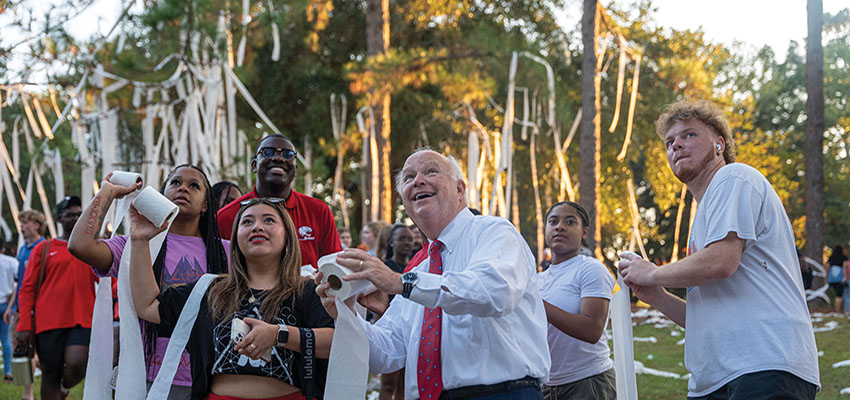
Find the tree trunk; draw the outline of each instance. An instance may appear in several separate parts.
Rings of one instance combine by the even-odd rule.
[[[806,255],[820,263],[823,257],[824,237],[824,183],[823,160],[823,133],[825,128],[824,115],[824,105],[823,56],[822,37],[823,19],[822,0],[807,0],[808,30],[806,53],[806,69],[805,73],[807,94],[806,109],[807,116],[805,132],[805,167],[806,235]]]
[[[602,255],[599,246],[601,235],[599,215],[599,202],[600,150],[601,146],[600,135],[600,118],[599,114],[600,104],[598,93],[600,83],[597,77],[596,31],[597,7],[597,0],[584,0],[584,7],[582,19],[582,34],[583,50],[581,72],[582,108],[583,109],[580,136],[580,142],[579,201],[588,212],[590,234],[587,239],[587,243],[598,257]]]
[[[380,205],[379,203],[380,218],[388,222],[392,222],[392,184],[390,162],[391,145],[390,138],[390,111],[391,97],[387,87],[379,87],[371,95],[371,105],[374,111],[375,123],[377,131],[377,153],[381,178],[379,182],[379,187],[370,189],[379,191]],[[366,0],[366,19],[367,47],[367,56],[372,57],[386,54],[389,48],[389,0]]]

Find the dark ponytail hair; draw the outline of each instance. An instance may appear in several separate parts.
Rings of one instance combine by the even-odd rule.
[[[212,200],[214,205],[213,210],[217,213],[219,206],[220,200],[228,194],[231,188],[235,188],[241,192],[240,188],[234,183],[229,181],[221,181],[212,186]]]
[[[161,185],[160,193],[164,193],[166,187],[171,177],[181,168],[185,167],[194,169],[200,173],[204,180],[206,211],[201,213],[198,226],[206,251],[207,273],[220,274],[228,273],[228,262],[227,255],[221,242],[216,215],[216,209],[210,183],[205,173],[196,166],[189,164],[182,164],[173,168]],[[158,335],[158,325],[145,321],[143,327],[147,340],[145,346],[145,354],[146,368],[154,359],[156,352],[156,339]],[[153,263],[153,267],[155,279],[161,290],[164,289],[162,282],[162,277],[167,249],[167,240],[165,240],[157,257]]]
[[[584,228],[589,227],[589,219],[588,215],[586,211],[582,206],[577,203],[570,201],[561,201],[551,206],[545,215],[544,220],[547,219],[550,214],[553,210],[555,208],[562,205],[567,205],[573,207],[578,213]]]

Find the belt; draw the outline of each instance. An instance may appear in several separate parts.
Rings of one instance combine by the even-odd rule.
[[[449,390],[443,390],[439,398],[441,400],[458,400],[471,399],[500,393],[504,393],[521,386],[532,386],[539,389],[540,386],[538,378],[527,376],[523,378],[494,384],[484,385],[475,385],[462,387]]]

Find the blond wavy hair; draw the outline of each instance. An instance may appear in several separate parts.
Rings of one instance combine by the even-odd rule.
[[[724,139],[725,144],[723,154],[726,164],[730,164],[736,162],[736,146],[728,123],[723,112],[717,105],[710,101],[704,100],[693,100],[683,99],[668,105],[665,112],[661,115],[655,123],[657,135],[663,140],[668,131],[678,122],[684,122],[692,120],[698,120],[713,130],[716,134]]]

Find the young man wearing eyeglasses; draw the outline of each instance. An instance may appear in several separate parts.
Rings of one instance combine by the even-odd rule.
[[[316,268],[318,259],[322,256],[342,250],[334,219],[329,207],[322,201],[300,193],[291,188],[297,171],[296,151],[291,141],[283,135],[273,134],[262,139],[251,163],[252,169],[256,174],[256,182],[253,190],[221,208],[217,214],[220,234],[223,238],[230,239],[234,220],[242,201],[263,197],[284,199],[287,211],[295,224],[302,255],[302,265],[310,264]]]
[[[19,294],[20,320],[17,326],[16,342],[20,345],[33,343],[40,358],[42,372],[41,395],[43,399],[58,399],[66,397],[70,389],[81,381],[85,375],[95,294],[94,284],[97,280],[90,266],[71,255],[67,248],[67,241],[82,211],[80,197],[70,196],[58,203],[55,209],[56,220],[64,228],[61,238],[41,242],[32,251]],[[43,266],[44,274],[40,271]]]

